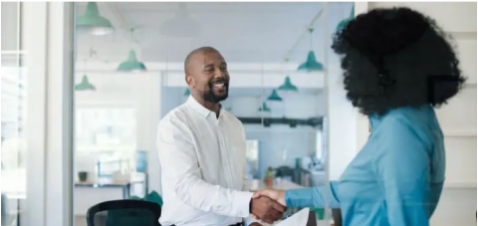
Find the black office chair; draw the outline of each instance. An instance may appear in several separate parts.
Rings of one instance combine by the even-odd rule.
[[[1,225],[7,225],[7,219],[6,204],[7,200],[6,195],[2,193],[1,196]]]
[[[112,201],[103,202],[89,208],[87,212],[87,225],[90,226],[161,226],[159,223],[159,218],[161,214],[161,208],[157,203],[140,200],[114,200]]]

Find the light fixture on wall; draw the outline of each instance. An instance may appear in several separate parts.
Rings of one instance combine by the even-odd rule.
[[[338,25],[336,29],[338,31],[339,31],[343,30],[348,23],[352,20],[354,19],[355,15],[354,10],[354,6],[352,6],[352,8],[351,13],[349,17],[341,21]]]
[[[265,103],[264,101],[262,104],[262,107],[259,108],[258,111],[265,112],[270,112],[271,110],[267,105],[266,101]]]
[[[309,29],[310,39],[310,50],[307,57],[307,60],[298,67],[298,70],[301,71],[321,71],[324,69],[322,64],[316,60],[315,54],[313,50],[312,44],[313,40],[312,36],[313,30],[312,28]]]
[[[78,17],[76,21],[78,32],[82,34],[101,35],[105,35],[114,32],[114,29],[110,21],[104,17],[102,17],[99,13],[98,7],[96,2],[88,2],[85,13],[81,16]]]
[[[191,94],[191,92],[189,88],[187,88],[184,93],[184,96],[190,96]]]
[[[282,99],[278,94],[276,90],[274,89],[271,94],[268,98],[267,100],[270,101],[282,101]]]
[[[201,27],[199,23],[191,17],[186,8],[186,3],[180,2],[178,4],[178,8],[174,17],[171,19],[163,23],[161,27],[161,34],[166,36],[184,38],[188,38],[198,36],[200,33],[200,29]]]
[[[88,80],[87,76],[85,75],[84,74],[80,83],[74,86],[74,89],[77,91],[81,91],[94,90],[92,91],[96,90],[95,86],[91,84]]]
[[[129,53],[127,60],[123,62],[118,66],[117,71],[128,72],[146,71],[146,67],[145,67],[144,63],[141,62],[137,60],[136,53],[134,50],[130,50]]]
[[[289,76],[286,76],[284,83],[280,86],[279,86],[278,90],[285,91],[298,91],[298,90],[297,86],[293,85],[291,81]]]

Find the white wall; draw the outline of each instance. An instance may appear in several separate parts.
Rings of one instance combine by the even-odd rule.
[[[160,191],[159,162],[157,157],[155,144],[156,128],[160,118],[161,106],[161,94],[160,90],[161,84],[161,76],[157,73],[88,73],[88,79],[95,87],[97,91],[75,91],[75,108],[92,107],[131,107],[136,109],[137,119],[137,150],[143,150],[148,152],[148,159],[149,189],[152,190]],[[75,84],[80,82],[83,74],[79,71],[75,78]]]
[[[431,222],[432,226],[465,225],[476,225],[475,213],[476,209],[477,161],[477,126],[477,101],[476,84],[477,70],[476,66],[477,58],[477,45],[476,41],[477,21],[477,7],[476,2],[464,3],[411,3],[389,2],[371,3],[362,2],[356,3],[356,14],[375,8],[401,6],[407,6],[420,11],[435,19],[442,28],[446,32],[454,38],[459,55],[461,68],[469,80],[467,85],[461,93],[451,100],[449,104],[437,110],[437,114],[445,136],[447,161],[446,176],[446,183],[441,200]],[[367,138],[368,130],[366,119],[357,114],[356,119],[356,150],[360,150]]]

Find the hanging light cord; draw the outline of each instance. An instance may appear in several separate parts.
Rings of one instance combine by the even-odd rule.
[[[313,31],[314,29],[313,28],[309,28],[310,40],[310,47],[312,51],[313,49]]]
[[[309,25],[307,29],[307,30],[304,31],[299,38],[295,43],[290,50],[286,52],[284,59],[286,59],[290,56],[291,52],[295,49],[300,42],[308,33],[308,32],[312,32],[310,31],[314,26],[315,22],[319,19],[322,14],[324,9],[327,5],[329,3],[324,3],[324,7],[323,6],[320,10],[312,20]],[[311,41],[312,43],[312,38]]]

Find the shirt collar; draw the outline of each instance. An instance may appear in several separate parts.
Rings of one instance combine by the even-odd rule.
[[[202,115],[206,118],[211,114],[213,114],[215,117],[215,113],[212,111],[211,111],[203,106],[191,95],[190,95],[186,103],[190,106],[196,111]],[[219,115],[222,115],[223,111],[222,106],[220,109]]]

